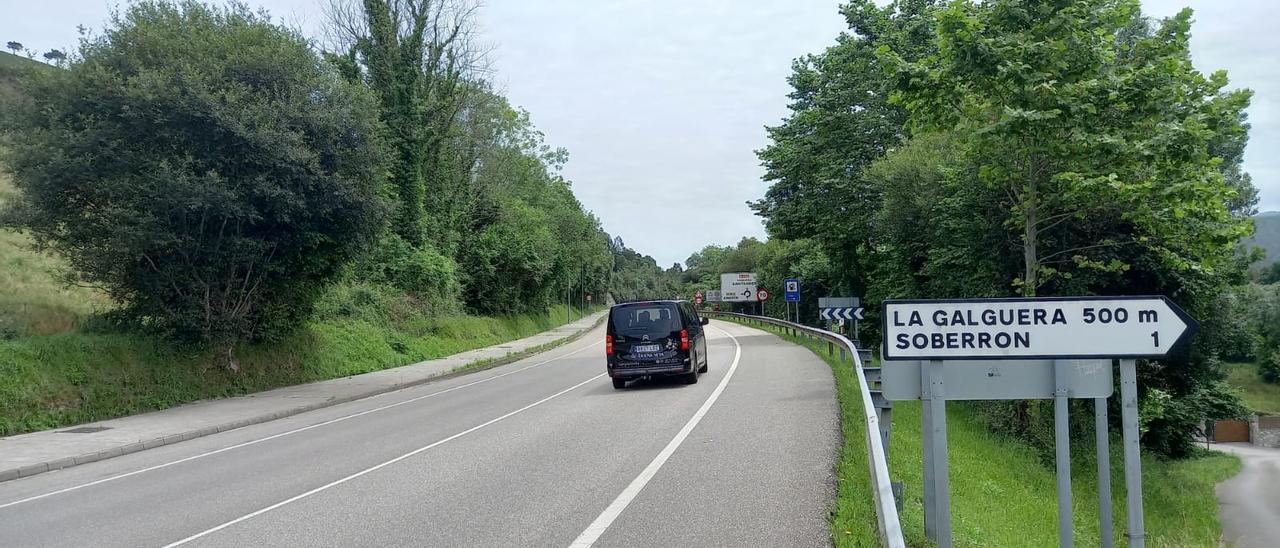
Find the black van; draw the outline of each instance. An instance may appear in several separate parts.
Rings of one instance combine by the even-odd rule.
[[[699,373],[707,372],[706,339],[704,327],[709,321],[700,317],[688,301],[663,300],[618,304],[611,307],[606,334],[607,369],[615,388],[622,389],[628,380],[646,376],[679,375],[686,384],[697,383]]]

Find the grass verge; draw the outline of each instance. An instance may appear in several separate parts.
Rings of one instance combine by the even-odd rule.
[[[952,507],[953,542],[956,547],[1015,546],[1039,547],[1057,545],[1055,473],[1051,463],[1042,462],[1033,448],[1019,440],[989,432],[965,405],[947,405]],[[1221,532],[1214,486],[1239,472],[1239,460],[1233,456],[1207,451],[1189,460],[1173,461],[1143,455],[1145,523],[1148,547],[1217,547]],[[879,547],[865,448],[861,396],[850,362],[828,355],[826,342],[785,335],[771,328],[767,329],[785,340],[808,347],[832,367],[841,409],[843,442],[837,467],[837,496],[830,518],[831,536],[838,547]],[[900,517],[908,546],[934,546],[924,535],[923,510],[920,407],[918,402],[895,402],[889,457],[890,477],[904,483],[904,507]],[[1091,453],[1073,455],[1073,526],[1076,546],[1099,546],[1096,462]],[[1113,520],[1117,546],[1124,546],[1126,525],[1121,446],[1117,438],[1112,443]]]
[[[458,314],[454,308],[421,302],[393,288],[349,281],[331,286],[317,304],[313,319],[293,334],[276,342],[240,346],[234,351],[240,371],[226,370],[205,350],[186,348],[144,333],[91,326],[93,315],[111,309],[110,299],[92,288],[68,286],[62,278],[68,267],[61,258],[34,250],[29,236],[9,229],[0,231],[0,343],[0,437],[156,410],[204,399],[245,394],[295,384],[342,377],[394,367],[523,338],[577,319],[580,315],[558,305],[543,313],[498,317],[477,317]],[[0,172],[0,206],[16,194],[7,174]],[[491,362],[468,364],[467,368],[493,366]]]
[[[357,318],[330,318],[312,322],[298,332],[277,343],[241,346],[236,352],[241,370],[237,372],[211,365],[216,361],[206,351],[188,351],[159,339],[134,333],[99,333],[76,330],[49,336],[29,336],[0,341],[0,436],[16,434],[162,409],[203,399],[240,395],[284,386],[354,375],[409,364],[530,336],[566,323],[565,307],[554,307],[545,314],[493,318],[464,316],[438,318],[428,332],[411,332]]]
[[[1272,384],[1264,382],[1258,373],[1258,365],[1254,363],[1227,363],[1227,369],[1228,375],[1227,382],[1239,391],[1247,406],[1255,411],[1270,414],[1280,414],[1280,384]]]

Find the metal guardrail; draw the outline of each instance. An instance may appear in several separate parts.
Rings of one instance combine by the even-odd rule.
[[[791,330],[795,334],[826,340],[841,347],[842,354],[846,348],[851,356],[862,396],[871,484],[882,546],[890,548],[906,548],[887,464],[887,454],[880,428],[880,418],[876,411],[877,401],[873,396],[867,370],[874,370],[873,377],[879,368],[864,368],[861,352],[848,338],[836,333],[791,322],[767,317],[716,311],[704,311],[705,315],[735,317],[750,322],[773,325]]]

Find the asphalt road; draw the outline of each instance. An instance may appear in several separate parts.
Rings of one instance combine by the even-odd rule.
[[[1219,502],[1219,515],[1222,521],[1224,539],[1232,546],[1239,548],[1265,548],[1277,546],[1277,541],[1280,537],[1280,522],[1276,518],[1280,513],[1280,449],[1260,447],[1245,443],[1220,443],[1213,446],[1218,450],[1237,455],[1242,460],[1242,470],[1238,475],[1219,484],[1216,489]]]
[[[710,371],[695,385],[645,380],[618,392],[605,377],[601,328],[573,344],[509,365],[165,447],[0,484],[0,546],[817,546],[830,544],[826,519],[834,494],[833,467],[839,441],[837,406],[830,369],[808,351],[754,329],[716,321],[709,331]]]

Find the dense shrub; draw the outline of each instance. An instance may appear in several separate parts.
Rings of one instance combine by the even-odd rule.
[[[85,39],[65,70],[32,72],[25,82],[25,102],[5,119],[9,166],[22,193],[6,220],[29,229],[37,241],[65,255],[80,279],[102,286],[130,319],[186,339],[227,343],[240,338],[274,336],[296,325],[329,281],[357,250],[368,248],[382,221],[381,160],[375,102],[370,94],[336,76],[312,51],[304,37],[237,3],[217,8],[190,1],[169,3],[145,0],[116,15],[102,35]]]
[[[1259,363],[1259,373],[1263,380],[1269,383],[1280,383],[1280,349],[1276,349],[1265,355]]]
[[[381,238],[371,253],[361,258],[355,270],[360,281],[386,284],[408,292],[425,302],[432,311],[445,313],[456,312],[459,308],[458,300],[460,291],[455,261],[441,254],[428,244],[416,248],[397,234],[389,233]]]

